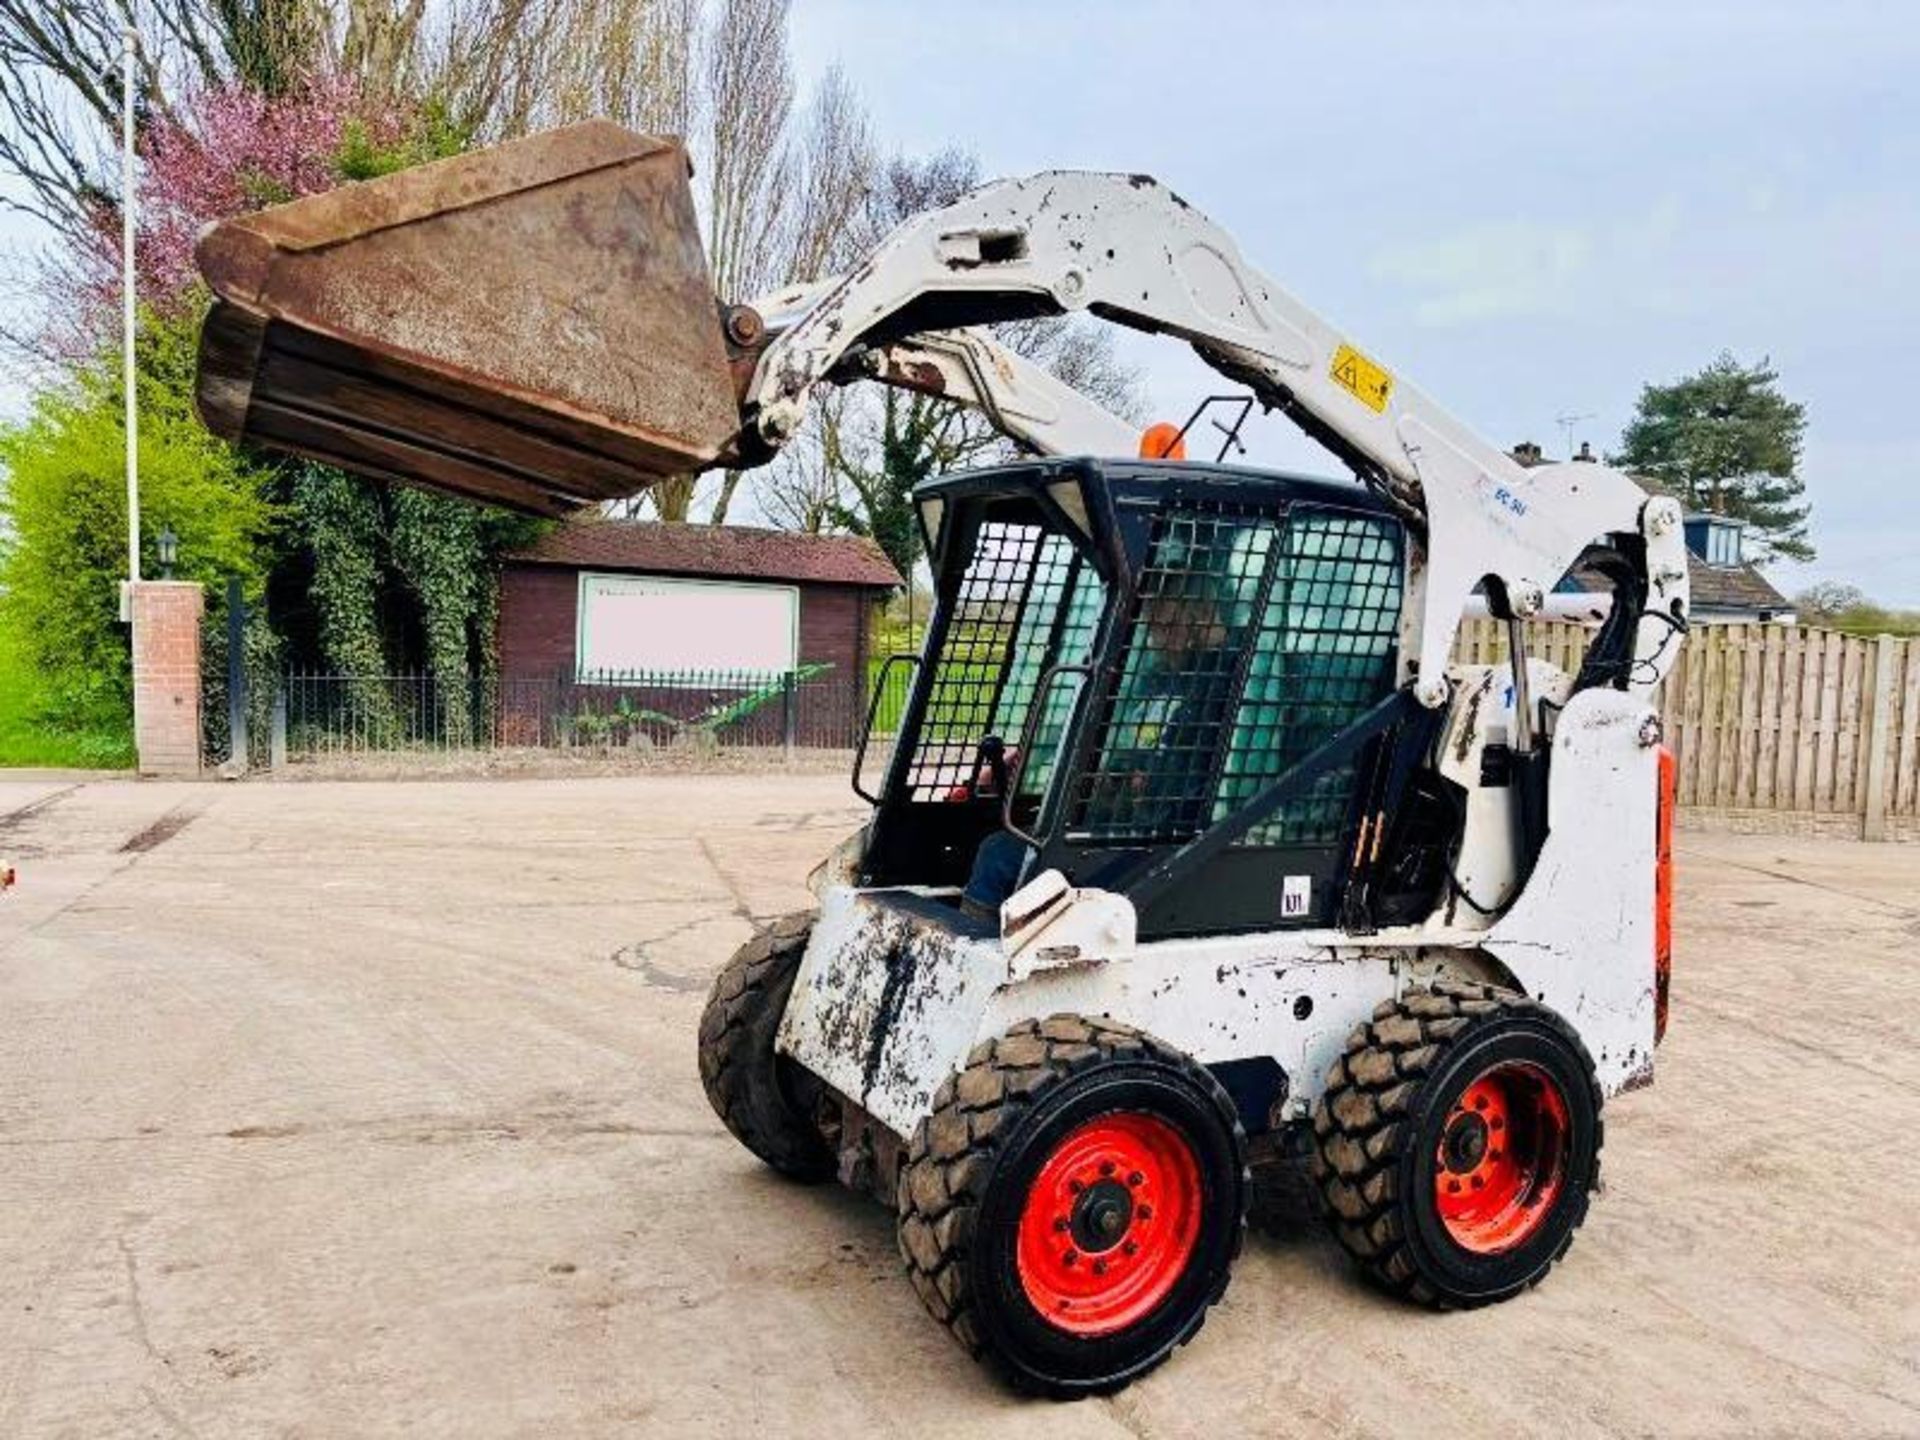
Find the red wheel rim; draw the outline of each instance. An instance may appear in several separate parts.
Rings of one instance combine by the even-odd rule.
[[[1120,1111],[1081,1124],[1058,1143],[1031,1184],[1019,1221],[1016,1258],[1019,1277],[1028,1300],[1050,1324],[1073,1335],[1091,1337],[1113,1333],[1140,1321],[1162,1303],[1183,1274],[1197,1244],[1204,1209],[1200,1167],[1191,1145],[1178,1129],[1153,1114]]]
[[[1546,1222],[1563,1187],[1569,1138],[1568,1108],[1557,1082],[1537,1066],[1511,1061],[1493,1066],[1468,1085],[1448,1112],[1437,1147],[1434,1183],[1436,1209],[1449,1236],[1467,1251],[1488,1255],[1509,1251],[1533,1237]]]

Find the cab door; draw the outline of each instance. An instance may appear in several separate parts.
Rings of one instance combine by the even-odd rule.
[[[1088,718],[1084,747],[1059,799],[1059,821],[1040,861],[1089,886],[1134,869],[1143,855],[1178,848],[1257,795],[1310,752],[1363,716],[1395,686],[1405,561],[1403,527],[1389,514],[1316,503],[1176,500],[1155,514],[1135,596]],[[1210,860],[1140,915],[1142,936],[1228,932],[1330,924],[1352,827],[1363,758],[1335,770]]]

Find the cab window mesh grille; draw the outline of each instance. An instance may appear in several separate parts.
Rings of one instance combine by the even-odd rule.
[[[1099,715],[1097,759],[1076,786],[1068,826],[1075,834],[1101,841],[1146,844],[1183,840],[1197,831],[1208,815],[1243,659],[1270,580],[1278,524],[1270,513],[1222,504],[1164,510],[1156,519],[1130,625],[1120,680],[1103,698]]]
[[[1400,526],[1383,517],[1296,508],[1283,533],[1275,582],[1264,609],[1233,726],[1212,819],[1224,818],[1369,709],[1393,687],[1402,584]],[[1246,845],[1329,844],[1340,837],[1353,784],[1351,766],[1325,774],[1306,795],[1288,803],[1241,840]]]
[[[1391,518],[1298,506],[1283,519],[1247,507],[1197,505],[1166,511],[1156,519],[1119,680],[1102,702],[1095,762],[1075,786],[1068,829],[1084,841],[1130,844],[1182,843],[1250,799],[1376,703],[1393,685],[1403,577],[1400,528]],[[1242,839],[1241,845],[1332,844],[1340,835],[1353,782],[1351,767],[1330,773]]]
[[[1094,619],[1101,605],[1099,580],[1065,536],[1047,533],[1040,525],[989,521],[979,527],[934,667],[916,750],[908,774],[908,797],[914,801],[940,800],[971,780],[980,741],[990,733],[1016,745],[1041,674],[1057,660],[1081,660],[1094,628],[1090,621],[1078,635],[1080,653],[1063,654],[1062,643],[1075,637],[1061,621],[1071,607],[1067,598],[1090,594]]]
[[[1021,795],[1039,797],[1048,789],[1061,743],[1085,679],[1078,673],[1060,676],[1043,697],[1041,714],[1035,722],[1030,751],[1021,765],[1018,790]],[[1105,588],[1096,572],[1082,561],[1074,569],[1070,589],[1056,617],[1056,635],[1051,648],[1054,663],[1082,663],[1089,658],[1105,603]],[[1022,724],[1031,693],[1022,707]]]

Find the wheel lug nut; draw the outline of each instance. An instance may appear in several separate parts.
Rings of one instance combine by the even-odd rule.
[[[1116,1171],[1117,1168],[1113,1161],[1105,1161],[1099,1166],[1101,1177],[1111,1177]]]
[[[1139,1248],[1136,1242],[1129,1240],[1124,1243],[1122,1248],[1125,1255],[1132,1256],[1137,1254]]]
[[[1070,1193],[1078,1195],[1085,1189],[1083,1182],[1077,1179],[1071,1179],[1067,1182]]]
[[[1449,1193],[1456,1194],[1460,1192],[1461,1186],[1459,1180],[1450,1180],[1448,1183],[1448,1189]]]
[[[1127,1183],[1133,1187],[1140,1187],[1144,1182],[1144,1176],[1142,1172],[1135,1170],[1129,1173]]]
[[[1482,1176],[1476,1175],[1472,1177],[1471,1184],[1473,1189],[1478,1190],[1483,1188],[1485,1182]]]
[[[1141,1220],[1150,1220],[1153,1215],[1152,1205],[1142,1204],[1138,1208],[1136,1213]]]
[[[1057,1232],[1067,1232],[1070,1228],[1070,1221],[1066,1216],[1056,1217],[1053,1223],[1053,1229]]]
[[[1077,1261],[1079,1257],[1077,1251],[1069,1248],[1064,1254],[1062,1258],[1065,1265],[1070,1266],[1074,1265]]]
[[[1093,1270],[1096,1275],[1104,1275],[1107,1270],[1107,1263],[1103,1260],[1097,1260],[1093,1266]]]

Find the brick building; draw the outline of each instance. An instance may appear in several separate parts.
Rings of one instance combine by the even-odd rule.
[[[798,702],[768,705],[743,722],[771,744],[797,725],[799,743],[849,744],[863,707],[874,608],[905,582],[883,552],[870,540],[739,527],[592,519],[563,524],[506,560],[501,585],[499,652],[509,729],[523,732],[562,716],[619,704],[690,719],[800,671]]]

